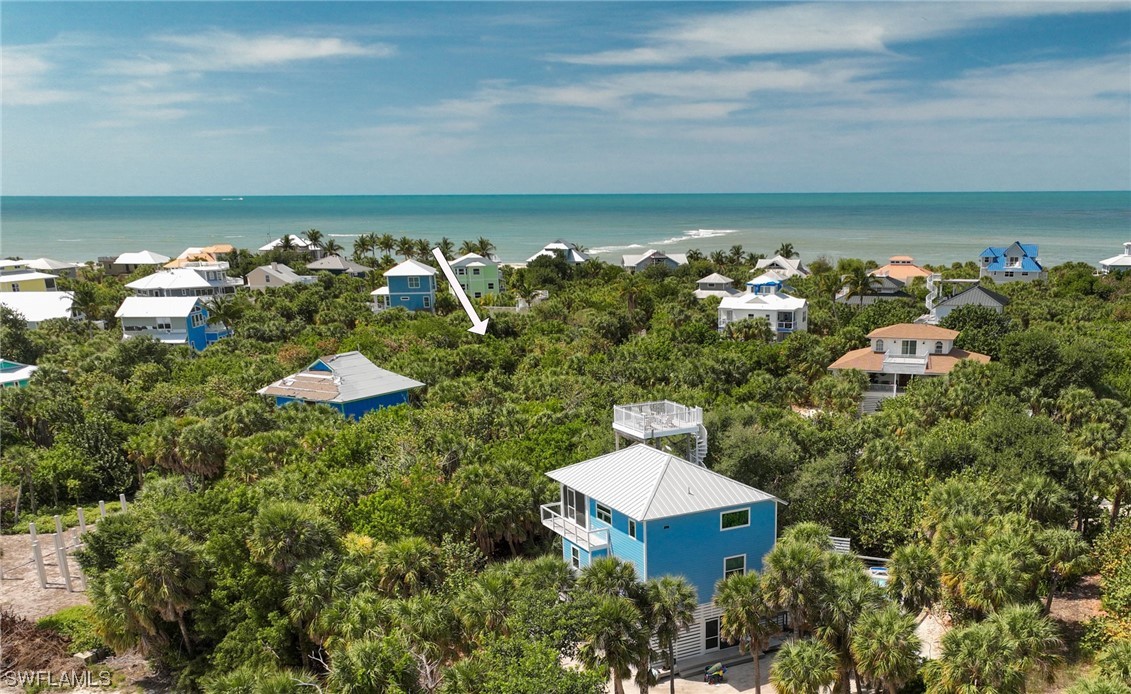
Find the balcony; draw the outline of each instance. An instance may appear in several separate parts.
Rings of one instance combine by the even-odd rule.
[[[572,519],[562,515],[562,504],[558,502],[540,506],[542,524],[557,534],[587,552],[608,547],[609,543],[608,529],[588,529],[579,525]]]
[[[696,407],[689,407],[666,400],[660,401],[614,406],[613,430],[635,440],[642,441],[651,439],[697,432],[703,420],[702,408]]]
[[[909,374],[920,375],[925,374],[930,354],[923,354],[903,355],[890,352],[885,355],[883,365],[883,372],[891,374]]]

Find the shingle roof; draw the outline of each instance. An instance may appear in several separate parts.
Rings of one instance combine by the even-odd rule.
[[[643,444],[637,444],[624,449],[546,473],[550,478],[597,500],[637,520],[651,520],[778,499],[771,495],[679,458]]]
[[[405,276],[432,276],[437,274],[436,269],[412,259],[407,259],[384,273],[384,277]]]
[[[323,358],[313,363],[308,369],[284,378],[259,390],[259,394],[294,398],[309,401],[346,403],[421,387],[426,384],[378,367],[359,352],[352,351]],[[313,370],[320,364],[331,370]]]
[[[185,317],[191,314],[194,307],[200,300],[195,297],[126,297],[114,316],[119,318],[126,317],[134,318],[151,317]]]
[[[875,329],[866,336],[870,338],[881,338],[939,340],[953,340],[959,335],[958,331],[952,330],[930,325],[915,323],[901,323]]]
[[[965,295],[973,293],[980,293],[987,296],[1002,306],[1006,305],[1010,302],[1008,298],[981,285],[974,285],[937,303],[936,306],[940,306],[961,303],[956,300]]]

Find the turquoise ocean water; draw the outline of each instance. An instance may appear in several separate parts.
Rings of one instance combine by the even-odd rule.
[[[819,256],[885,259],[892,254],[908,254],[923,262],[944,263],[973,259],[984,247],[1018,240],[1040,244],[1040,258],[1048,265],[1074,260],[1092,263],[1120,252],[1122,243],[1131,240],[1131,192],[637,195],[167,197],[0,197],[0,255],[82,261],[142,248],[174,256],[186,247],[223,243],[254,249],[281,235],[317,228],[350,250],[356,234],[374,232],[434,240],[490,238],[503,261],[520,262],[557,237],[579,243],[615,263],[621,254],[649,247],[681,252],[694,247],[707,252],[740,244],[748,251],[770,253],[782,242],[791,242],[805,260]]]

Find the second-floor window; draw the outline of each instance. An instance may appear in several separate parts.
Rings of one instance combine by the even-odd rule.
[[[172,330],[172,325],[171,318],[156,318],[156,328],[160,330]]]
[[[739,509],[741,510],[731,511],[721,513],[721,530],[727,530],[737,528],[746,527],[750,525],[750,513],[749,509]]]
[[[574,568],[579,569],[581,564],[580,559],[580,552],[577,546],[573,546],[571,549],[571,563]]]
[[[420,277],[408,277],[408,288],[413,289],[420,288],[421,284],[420,281]]]
[[[479,268],[473,268],[472,270],[472,274],[477,276],[481,274]]]
[[[630,537],[634,539],[638,539],[637,532],[637,526],[636,521],[630,519],[628,522],[628,529],[627,533]]]
[[[884,343],[882,339],[878,339],[876,342],[875,351],[878,352],[884,352]]]
[[[935,354],[943,354],[943,348],[944,346],[942,341],[937,341],[935,344]]]
[[[901,345],[901,354],[905,356],[914,356],[916,353],[916,341],[912,340],[902,340]]]
[[[611,525],[612,521],[611,509],[599,503],[596,506],[596,510],[595,514],[598,520]]]
[[[746,564],[746,554],[729,557],[724,558],[724,578],[737,574],[741,575],[745,574]]]

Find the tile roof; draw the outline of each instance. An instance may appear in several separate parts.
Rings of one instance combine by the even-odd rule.
[[[308,401],[346,403],[421,387],[426,384],[378,367],[358,351],[352,351],[318,359],[306,370],[281,379],[259,390],[259,394],[294,398]],[[320,363],[331,370],[314,370]]]
[[[876,352],[870,347],[865,347],[848,352],[828,367],[830,370],[857,369],[865,372],[878,373],[884,372],[884,362],[885,354],[881,352]],[[928,375],[943,375],[948,373],[960,362],[964,360],[972,360],[987,364],[990,360],[989,356],[955,348],[946,354],[929,354],[925,372]]]
[[[902,323],[875,329],[866,336],[870,338],[901,339],[947,340],[953,340],[959,335],[957,331],[929,325],[916,323]]]
[[[636,520],[651,520],[766,501],[780,501],[774,496],[644,444],[636,444],[625,449],[548,472],[549,477],[605,504]]]

